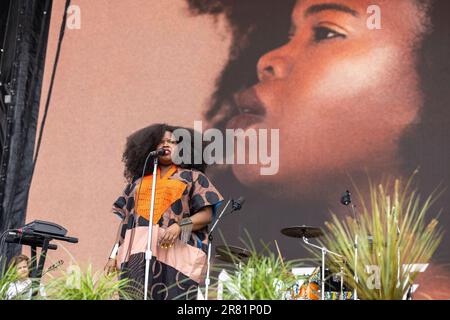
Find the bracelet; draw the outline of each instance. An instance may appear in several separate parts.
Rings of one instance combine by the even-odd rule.
[[[192,225],[193,223],[191,219],[191,218],[188,217],[186,218],[181,219],[178,223],[180,227],[186,226],[188,225]]]
[[[187,217],[189,218],[184,218],[179,221],[178,224],[180,226],[181,230],[180,240],[184,243],[187,243],[189,240],[191,236],[193,225],[191,218]]]
[[[112,251],[110,255],[110,259],[114,259],[116,258],[119,246],[119,245],[117,242],[114,246]]]

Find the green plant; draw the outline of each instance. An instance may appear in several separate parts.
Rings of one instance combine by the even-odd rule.
[[[39,286],[40,281],[36,279],[31,278],[25,279],[20,279],[17,271],[17,267],[10,265],[7,269],[5,262],[7,261],[2,261],[2,273],[0,277],[0,300],[5,300],[9,299],[14,300],[26,300],[33,299],[33,300],[43,298],[39,295],[43,292],[41,290],[42,286]],[[12,284],[18,285],[16,287],[12,287],[12,292],[8,292]],[[19,293],[15,290],[22,290]],[[30,266],[32,263],[30,261]],[[20,285],[17,283],[20,282]]]
[[[2,262],[2,269],[1,267],[2,272],[0,276],[0,300],[8,300],[7,293],[10,286],[10,285],[18,280],[18,276],[16,268],[12,266],[6,267],[6,265],[5,261]]]
[[[343,220],[333,213],[331,221],[326,223],[327,230],[321,244],[330,250],[341,255],[341,259],[328,255],[327,259],[331,260],[330,268],[336,273],[342,265],[346,276],[346,281],[350,287],[357,288],[358,298],[363,299],[383,299],[387,300],[404,298],[418,273],[412,269],[412,264],[428,264],[433,254],[442,240],[442,231],[437,228],[438,221],[434,218],[427,222],[426,215],[437,196],[434,192],[423,201],[417,189],[412,188],[413,174],[404,186],[400,179],[390,180],[383,184],[376,185],[369,180],[370,201],[366,202],[360,191],[357,196],[361,205],[355,218],[349,217]],[[355,239],[358,239],[357,246],[356,274],[359,281],[354,279],[355,269]],[[318,258],[320,254],[312,250]]]
[[[235,260],[233,266],[217,264],[214,268],[215,270],[226,269],[230,279],[226,283],[224,287],[223,298],[227,300],[284,300],[290,288],[292,288],[297,280],[295,276],[290,271],[299,264],[297,260],[284,261],[279,251],[277,255],[270,250],[268,243],[262,243],[263,249],[258,253],[247,232],[247,235],[250,241],[250,245],[246,245],[250,253],[250,257],[243,262]]]
[[[84,272],[77,265],[69,267],[69,271],[63,272],[60,276],[52,278],[45,287],[48,299],[61,300],[107,300],[118,299],[119,295],[123,299],[131,299],[132,297],[128,291],[130,282],[126,279],[117,280],[118,274],[105,275],[104,273],[100,272],[93,273],[91,264],[90,264]]]

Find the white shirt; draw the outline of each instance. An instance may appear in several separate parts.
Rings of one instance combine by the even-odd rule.
[[[32,282],[29,278],[25,280],[19,280],[10,284],[6,294],[8,300],[17,299],[27,300],[31,300],[32,296],[32,292],[31,288]],[[43,286],[40,286],[39,292],[42,297],[46,296]]]

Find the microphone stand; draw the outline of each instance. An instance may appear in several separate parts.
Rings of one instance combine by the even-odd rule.
[[[401,271],[401,258],[399,242],[400,236],[400,229],[398,223],[398,219],[396,209],[395,207],[395,222],[397,230],[397,242],[396,240],[397,248],[397,288],[401,286],[402,284],[400,283]]]
[[[358,235],[355,231],[354,246],[354,254],[355,258],[354,267],[354,275],[355,285],[356,283],[354,290],[354,300],[357,300],[357,288],[359,281],[357,273],[358,248]],[[355,206],[352,202],[351,199],[351,193],[347,190],[341,199],[341,203],[346,206],[348,207],[349,204],[351,204],[351,209],[353,216],[355,222],[358,223],[356,219],[356,215]]]
[[[233,200],[229,200],[224,208],[217,218],[208,234],[208,245],[207,266],[207,273],[205,281],[205,300],[208,300],[208,294],[210,282],[210,262],[211,256],[212,244],[213,238],[212,233],[231,202]],[[235,211],[233,209],[231,212]]]
[[[354,252],[355,257],[354,268],[354,279],[356,284],[354,290],[354,300],[357,300],[357,286],[359,282],[359,279],[357,274],[357,270],[358,252],[358,235],[359,234],[355,233],[354,246],[355,254]],[[355,222],[357,223],[356,218],[356,216],[355,207],[353,203],[351,203],[352,212],[354,217]]]
[[[145,267],[145,272],[144,295],[144,300],[147,300],[148,292],[148,285],[149,275],[150,263],[152,256],[152,240],[153,228],[154,206],[154,202],[156,190],[157,169],[158,165],[158,157],[154,157],[152,186],[151,199],[151,203],[149,219],[148,235],[147,248],[145,255],[146,264]]]

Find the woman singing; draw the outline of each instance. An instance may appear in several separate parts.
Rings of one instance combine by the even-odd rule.
[[[148,298],[155,300],[178,299],[190,299],[195,298],[198,286],[204,279],[207,259],[207,240],[208,224],[212,221],[216,207],[220,205],[223,198],[204,173],[207,165],[203,164],[186,163],[175,165],[173,161],[179,142],[173,133],[177,128],[162,124],[155,124],[137,131],[128,138],[123,157],[125,165],[125,176],[129,182],[122,194],[113,205],[113,212],[121,218],[114,248],[107,265],[108,273],[120,268],[122,278],[128,278],[132,282],[130,294],[135,298],[142,298],[144,285],[148,229],[151,200],[153,163],[152,157],[145,163],[146,158],[151,151],[162,148],[166,150],[166,154],[158,158],[158,166],[153,220],[152,255],[148,287]],[[195,154],[192,147],[191,154]]]

